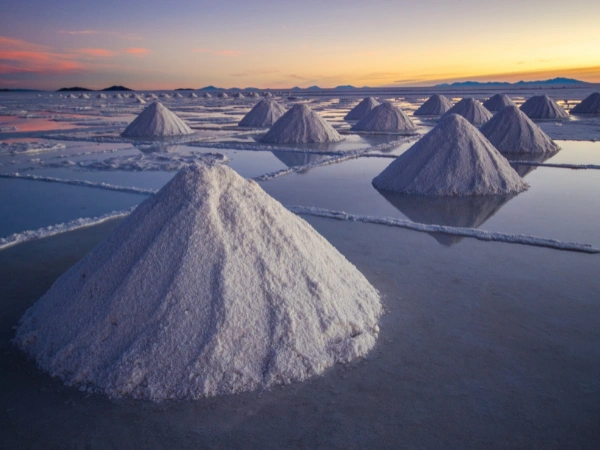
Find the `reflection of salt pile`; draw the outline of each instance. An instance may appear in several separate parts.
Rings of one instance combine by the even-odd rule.
[[[407,151],[394,160],[383,172],[373,179],[373,186],[377,189],[407,194],[434,196],[499,195],[514,194],[524,191],[529,187],[511,167],[508,162],[478,130],[462,117],[457,115],[447,115],[428,133]]]
[[[572,114],[600,114],[600,92],[595,92],[587,97],[580,103],[574,107],[571,111]]]
[[[271,143],[315,143],[336,142],[343,139],[320,115],[313,111],[307,106],[303,104],[296,104],[281,117],[271,128],[262,140]]]
[[[380,104],[378,101],[372,97],[365,98],[350,111],[344,118],[346,120],[360,120],[364,115],[368,113]]]
[[[275,123],[287,110],[281,105],[273,100],[263,99],[256,104],[244,117],[239,123],[239,126],[248,127],[269,127]]]
[[[414,115],[419,116],[433,116],[440,115],[444,114],[452,108],[452,104],[450,100],[444,96],[438,94],[434,94],[414,112]]]
[[[192,134],[195,132],[187,126],[181,119],[159,102],[155,102],[145,108],[135,120],[133,120],[121,135],[125,137],[150,137],[171,136]]]
[[[501,153],[556,153],[560,148],[534,123],[521,111],[515,105],[506,107],[481,127],[480,131]]]
[[[495,94],[483,103],[483,106],[487,109],[492,112],[497,112],[508,106],[513,106],[515,105],[511,98],[504,94]]]
[[[417,127],[407,115],[399,108],[388,102],[384,102],[365,114],[352,128],[352,130],[360,131],[397,133],[408,132],[415,132]]]
[[[255,182],[244,179],[224,166],[194,166],[182,171],[159,192],[142,203],[109,237],[59,279],[22,318],[14,342],[37,361],[41,368],[71,384],[84,385],[114,397],[128,396],[155,400],[188,399],[240,392],[304,379],[319,374],[335,363],[346,362],[366,354],[375,344],[381,307],[378,294],[361,273],[307,223],[290,212],[264,192]]]
[[[332,157],[330,155],[316,154],[308,152],[277,151],[272,151],[272,154],[289,168],[309,165],[316,164],[325,160]],[[298,173],[302,173],[309,170],[303,170]]]
[[[445,116],[457,114],[465,118],[473,125],[477,126],[486,123],[493,115],[478,101],[472,98],[464,98],[446,112]]]
[[[552,99],[546,95],[542,95],[538,96],[534,96],[530,98],[521,106],[521,110],[531,119],[543,119],[564,118],[568,118],[568,113]]]

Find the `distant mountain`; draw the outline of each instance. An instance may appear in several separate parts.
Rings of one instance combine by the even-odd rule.
[[[175,91],[191,91],[195,89],[189,88],[176,88]]]
[[[260,89],[253,87],[247,87],[242,90],[246,91],[257,91]]]
[[[41,90],[31,89],[16,89],[2,88],[1,90],[0,88],[0,92],[42,92]]]
[[[311,91],[317,90],[321,90],[321,88],[320,87],[315,85],[316,86],[311,86],[305,89],[308,90],[313,90]]]
[[[75,86],[77,87],[61,88],[56,91],[59,92],[65,92],[84,91],[93,91],[90,89],[85,88],[81,87],[79,87]]]
[[[102,89],[102,91],[133,91],[133,90],[123,86],[116,85],[108,88]]]
[[[210,91],[219,90],[221,89],[214,86],[210,85],[211,86],[207,86],[200,89],[198,90],[205,91]]]
[[[477,87],[514,86],[543,85],[564,85],[587,84],[589,83],[579,80],[561,77],[558,77],[553,79],[533,81],[520,81],[515,83],[503,82],[485,82],[469,81],[450,83],[437,84],[435,87]]]
[[[357,88],[351,85],[341,85],[334,88],[336,90],[348,90],[357,89]]]

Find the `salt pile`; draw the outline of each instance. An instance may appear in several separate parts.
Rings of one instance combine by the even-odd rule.
[[[534,123],[521,111],[520,111],[516,105],[506,107],[480,128],[480,132],[502,153],[556,153],[560,148]]]
[[[101,93],[102,94],[98,94],[96,97],[100,99],[106,99],[107,97],[106,95]]]
[[[70,98],[73,99],[77,97],[73,94],[69,94],[67,97],[68,98]]]
[[[248,97],[255,98],[259,97],[258,93],[254,92],[250,92],[248,95]]]
[[[508,106],[513,106],[515,105],[511,98],[504,94],[496,94],[491,97],[482,104],[487,109],[492,112],[497,112]]]
[[[236,92],[232,94],[232,97],[235,98],[244,98],[244,95],[242,93]]]
[[[418,128],[407,115],[399,108],[388,102],[384,102],[373,109],[362,117],[352,128],[351,130],[372,132],[405,133],[415,132]]]
[[[226,93],[222,92],[221,92],[216,95],[220,98],[229,98],[229,97]]]
[[[266,92],[262,95],[265,97],[271,97],[273,96],[270,92]]]
[[[141,98],[142,97],[137,96],[136,95],[135,100],[138,104],[146,104],[146,101]]]
[[[192,134],[195,132],[187,126],[181,119],[159,102],[155,102],[145,108],[135,120],[133,120],[121,135],[125,137],[150,137],[171,136]]]
[[[444,114],[452,108],[452,104],[450,100],[444,96],[438,94],[434,94],[414,112],[414,115],[419,116],[435,116]]]
[[[531,119],[542,119],[565,118],[569,117],[568,113],[552,99],[546,95],[542,95],[538,96],[534,96],[530,98],[521,106],[521,110]]]
[[[274,123],[269,132],[261,139],[265,142],[282,144],[287,143],[317,143],[336,142],[343,139],[336,130],[331,127],[320,115],[313,111],[307,106],[303,104],[296,104]]]
[[[282,105],[273,100],[263,99],[256,104],[244,117],[239,123],[238,126],[249,127],[271,127],[279,118],[285,114],[286,110]]]
[[[349,112],[344,118],[346,120],[360,120],[363,116],[371,111],[380,104],[377,100],[372,97],[365,98]]]
[[[464,98],[446,112],[445,117],[453,114],[457,114],[467,119],[473,126],[481,125],[488,121],[493,115],[478,101],[472,98]]]
[[[152,400],[189,399],[240,392],[308,379],[337,363],[350,361],[366,354],[375,345],[381,308],[378,293],[355,267],[308,224],[265,193],[254,181],[245,180],[228,167],[201,165],[184,169],[156,194],[143,202],[111,235],[55,282],[49,291],[24,314],[13,342],[36,360],[40,367],[70,385],[78,385],[116,397],[127,396]]]
[[[117,94],[113,95],[113,98],[122,98],[122,95],[120,94]]]
[[[87,94],[80,94],[79,97],[81,99],[88,99],[91,97]]]
[[[198,96],[194,93],[190,93],[188,97],[191,98],[197,98]]]
[[[574,107],[571,111],[572,114],[600,114],[600,92],[595,92],[587,97],[580,103]]]
[[[500,195],[520,193],[528,188],[527,183],[521,179],[508,162],[478,130],[462,117],[453,114],[444,116],[435,128],[428,133],[408,150],[397,158],[380,174],[374,178],[372,184],[376,189],[406,194],[433,196]]]
[[[204,93],[203,96],[205,98],[212,98],[212,96],[208,93]]]

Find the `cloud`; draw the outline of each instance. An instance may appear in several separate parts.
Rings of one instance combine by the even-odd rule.
[[[75,52],[83,55],[94,57],[110,57],[114,55],[112,52],[106,49],[98,48],[85,48],[83,49],[79,49],[75,50]]]
[[[235,57],[239,56],[242,52],[241,51],[233,50],[218,50],[201,48],[199,49],[192,49],[192,52],[197,53],[204,53],[222,56]]]
[[[290,75],[286,75],[290,78],[301,80],[308,80],[309,78],[295,74],[288,74]]]
[[[251,70],[242,72],[234,73],[230,73],[229,76],[234,77],[244,77],[257,75],[261,75],[279,73],[279,70],[275,69],[259,69],[257,70]]]
[[[126,53],[139,57],[144,57],[151,53],[150,49],[145,48],[133,47],[134,48],[129,48],[122,50]]]
[[[417,79],[402,79],[400,80],[395,80],[394,83],[398,83],[400,84],[407,83],[418,82],[423,80]]]
[[[116,36],[125,39],[136,40],[140,40],[143,38],[136,34],[132,34],[124,33],[113,31],[89,30],[59,30],[58,33],[61,34],[65,34],[74,36],[87,35],[105,35]]]

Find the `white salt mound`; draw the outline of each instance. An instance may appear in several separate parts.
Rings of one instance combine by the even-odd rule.
[[[204,93],[203,96],[203,98],[212,98],[211,94],[207,93]]]
[[[108,97],[105,94],[101,93],[102,94],[98,94],[96,97],[100,99],[104,99]]]
[[[394,160],[387,168],[371,181],[374,187],[381,190],[407,194],[430,196],[502,195],[519,193],[527,189],[528,185],[514,170],[507,161],[479,131],[460,115],[445,115],[435,128],[425,135],[407,151]]]
[[[600,92],[595,92],[587,97],[580,103],[574,107],[571,111],[572,114],[600,114]]]
[[[488,121],[493,115],[478,101],[472,98],[464,98],[446,112],[444,116],[448,116],[453,114],[457,114],[468,120],[471,124],[476,126],[481,125]]]
[[[307,106],[303,104],[296,104],[275,122],[267,134],[263,137],[262,141],[270,143],[276,143],[280,144],[289,143],[321,143],[341,141],[343,139],[336,130],[331,127],[319,114],[313,111]]]
[[[495,94],[483,103],[483,106],[487,109],[492,112],[497,112],[508,106],[513,106],[515,105],[511,98],[504,94]]]
[[[377,100],[372,97],[365,98],[349,112],[344,118],[346,120],[359,120],[365,115],[371,111],[380,104]]]
[[[223,92],[221,92],[216,95],[220,98],[229,98],[229,95]]]
[[[399,108],[388,102],[384,102],[373,109],[362,117],[352,128],[352,130],[360,131],[375,132],[400,133],[408,133],[417,131],[417,127],[407,115]]]
[[[552,99],[546,95],[530,97],[526,102],[522,104],[520,109],[531,119],[544,119],[567,118],[569,117],[568,113]]]
[[[444,96],[438,94],[434,94],[415,111],[413,115],[420,116],[433,116],[442,115],[449,111],[453,106],[450,100]]]
[[[244,98],[244,95],[242,93],[236,92],[232,94],[232,97],[235,98]]]
[[[507,106],[480,128],[480,132],[502,153],[556,153],[560,148],[534,123],[516,106],[512,106]]]
[[[286,110],[284,107],[275,101],[267,99],[263,99],[256,104],[244,117],[239,123],[238,126],[249,127],[271,127],[279,118],[285,114]]]
[[[198,96],[194,93],[190,93],[188,97],[191,98],[197,98]]]
[[[181,98],[183,97],[180,93],[176,93],[172,96],[175,98]]]
[[[42,369],[72,385],[82,385],[114,397],[127,396],[151,400],[190,399],[245,391],[308,379],[333,365],[363,356],[375,345],[381,308],[378,293],[352,264],[302,219],[288,211],[252,181],[246,180],[225,166],[193,166],[181,171],[164,188],[141,204],[112,234],[55,282],[49,291],[22,316],[14,343],[34,358]]]
[[[187,125],[175,114],[159,102],[154,102],[143,110],[137,118],[132,122],[128,126],[122,134],[125,137],[151,137],[172,136],[192,134],[195,132]]]
[[[266,92],[262,95],[265,97],[271,97],[273,96],[270,92]]]

